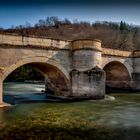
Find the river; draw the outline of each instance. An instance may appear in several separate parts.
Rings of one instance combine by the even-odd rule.
[[[19,82],[6,82],[8,83],[4,83],[4,101],[13,105],[18,104],[25,102],[33,102],[42,101],[46,99],[45,93],[44,95],[43,92],[40,92],[45,89],[45,87],[44,83],[33,83],[25,82],[27,83]]]
[[[88,121],[90,121],[90,124],[95,123],[98,125],[102,125],[108,127],[129,129],[132,131],[129,131],[128,138],[125,135],[125,139],[129,139],[131,140],[136,136],[140,136],[140,93],[120,93],[110,94],[116,98],[114,101],[97,100],[99,101],[90,100],[92,101],[86,101],[70,103],[48,103],[40,101],[46,99],[45,93],[44,95],[40,90],[44,90],[44,84],[38,83],[5,83],[4,86],[4,100],[13,104],[13,106],[9,108],[4,109],[0,109],[0,123],[1,125],[9,123],[14,120],[23,119],[25,119],[25,117],[34,115],[34,117],[41,115],[42,111],[44,113],[49,111],[50,112],[54,113],[59,114],[60,119],[59,123],[63,122],[65,125],[65,119],[69,119],[71,117],[76,120],[76,119],[80,119]],[[31,102],[29,101],[32,100]]]

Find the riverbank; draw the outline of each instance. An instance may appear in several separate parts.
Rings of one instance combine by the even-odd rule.
[[[60,140],[64,139],[65,140],[121,140],[139,140],[140,134],[140,120],[139,122],[140,114],[140,109],[139,111],[140,103],[140,94],[136,94],[132,93],[133,94],[112,94],[115,96],[115,100],[111,101],[101,100],[95,101],[87,101],[67,103],[42,103],[22,104],[15,106],[5,110],[0,110],[0,126],[1,124],[0,133],[0,139],[33,139],[37,140],[39,139],[43,140],[45,139]]]

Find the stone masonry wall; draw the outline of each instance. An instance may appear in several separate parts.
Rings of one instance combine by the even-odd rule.
[[[111,62],[115,61],[119,62],[126,67],[130,76],[131,82],[134,89],[139,89],[140,79],[140,51],[129,52],[131,51],[123,51],[104,48],[101,47],[101,41],[96,39],[94,40],[85,40],[87,39],[70,41],[60,40],[56,40],[44,38],[27,37],[23,36],[11,35],[0,35],[0,79],[1,83],[2,83],[4,75],[6,76],[8,74],[13,70],[23,64],[39,62],[33,66],[39,67],[43,72],[48,71],[47,75],[48,74],[53,81],[54,84],[57,85],[57,89],[61,88],[65,90],[65,88],[60,86],[62,84],[57,84],[59,80],[56,76],[60,77],[60,81],[66,81],[66,84],[69,80],[69,85],[71,89],[71,94],[75,96],[84,96],[100,98],[104,97],[105,91],[105,74],[103,70],[104,66]],[[55,70],[59,69],[59,72],[55,74]],[[45,66],[41,65],[41,63],[45,63]],[[49,65],[53,66],[49,68]],[[2,103],[2,99],[0,98],[0,99]],[[1,85],[0,89],[2,89]]]
[[[100,98],[104,98],[105,92],[105,75],[104,71],[97,67],[94,67],[94,68],[90,70],[84,71],[73,70],[71,73],[72,83],[72,92],[74,96],[81,96],[89,98],[99,99]]]

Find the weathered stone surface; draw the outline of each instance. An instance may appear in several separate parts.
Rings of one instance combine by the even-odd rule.
[[[138,51],[133,51],[133,57],[135,58],[139,58],[140,56],[140,50],[136,50]]]
[[[33,66],[44,74],[47,80],[48,85],[50,89],[54,91],[54,94],[59,95],[63,95],[67,96],[71,95],[76,96],[82,96],[99,98],[103,98],[105,94],[105,78],[106,80],[106,84],[111,85],[114,87],[119,87],[123,88],[130,87],[134,89],[140,90],[139,86],[140,82],[140,51],[123,51],[104,48],[101,47],[101,40],[85,40],[87,39],[70,41],[56,40],[44,38],[27,37],[23,36],[11,35],[0,35],[0,77],[1,81],[0,86],[0,104],[3,104],[2,95],[3,89],[2,85],[5,78],[17,68],[23,65],[28,64]],[[114,62],[118,65],[113,66]],[[103,68],[106,72],[104,74]]]
[[[4,103],[3,102],[3,86],[2,79],[0,79],[0,104]]]
[[[104,71],[97,67],[93,67],[95,68],[85,71],[79,71],[75,69],[71,71],[71,76],[72,88],[72,92],[74,96],[82,96],[94,98],[104,98],[105,92],[105,75]]]
[[[133,55],[131,51],[124,51],[113,49],[106,48],[102,48],[102,54],[105,55],[117,56],[124,57],[132,57]]]
[[[83,70],[87,70],[92,68],[96,66],[100,66],[101,60],[101,52],[97,52],[92,50],[76,50],[78,51],[74,51],[73,54],[73,67],[74,69]]]
[[[76,40],[72,41],[72,50],[75,51],[73,50],[77,50],[81,49],[79,50],[84,49],[88,49],[92,50],[101,51],[102,50],[101,45],[101,41],[97,39],[93,40],[87,40],[89,39],[85,40],[87,39],[84,39],[80,40]]]
[[[18,45],[29,46],[27,45],[36,46],[41,46],[46,48],[50,47],[57,48],[68,48],[69,41],[64,41],[60,40],[62,41],[57,40],[49,39],[30,37],[21,36],[13,35],[2,35],[4,34],[0,35],[0,44],[7,44],[14,45]]]
[[[139,73],[137,72],[138,73],[135,72],[133,73],[132,74],[132,79],[131,86],[134,91],[140,91],[140,71]]]

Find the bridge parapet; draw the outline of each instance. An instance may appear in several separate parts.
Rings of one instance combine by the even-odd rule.
[[[124,51],[113,49],[105,48],[101,48],[101,41],[97,39],[91,40],[85,39],[75,40],[71,42],[71,41],[58,40],[45,38],[30,37],[24,36],[12,35],[8,35],[0,34],[0,45],[4,45],[21,46],[28,46],[44,48],[64,49],[72,49],[73,51],[83,49],[91,50],[102,51],[102,55],[120,56],[121,57],[139,57],[140,55],[140,51],[134,51],[133,55],[131,51]]]
[[[102,55],[109,55],[113,56],[126,57],[132,57],[133,56],[131,51],[123,51],[114,49],[106,48],[102,48]]]
[[[135,58],[140,57],[140,50],[137,50],[133,51],[133,57]]]
[[[42,38],[28,37],[24,36],[10,35],[6,35],[0,34],[0,44],[2,45],[4,44],[18,46],[37,46],[47,48],[53,47],[54,48],[61,49],[66,48],[64,49],[69,49],[69,43],[71,42],[67,41],[60,40],[50,39]]]

